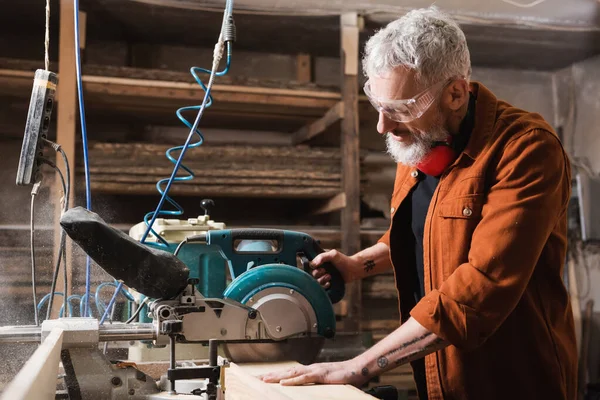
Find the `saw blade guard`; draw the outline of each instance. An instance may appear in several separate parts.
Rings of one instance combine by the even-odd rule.
[[[317,326],[316,332],[320,336],[332,339],[335,335],[336,324],[334,310],[328,294],[312,276],[300,269],[288,265],[278,264],[269,264],[253,268],[237,277],[227,288],[223,294],[223,297],[245,304],[251,303],[251,299],[263,291],[274,288],[283,288],[294,291],[302,296],[307,300],[315,314]]]

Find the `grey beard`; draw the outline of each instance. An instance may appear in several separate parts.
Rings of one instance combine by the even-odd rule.
[[[406,144],[397,141],[391,137],[392,133],[386,133],[386,139],[387,153],[393,158],[396,163],[400,163],[411,167],[419,164],[427,155],[433,146],[435,142],[444,141],[448,135],[448,131],[439,125],[431,128],[428,132],[420,132],[412,135],[412,143]]]

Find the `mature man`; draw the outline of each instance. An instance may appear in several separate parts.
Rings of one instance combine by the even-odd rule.
[[[412,362],[420,399],[575,399],[577,359],[573,320],[568,295],[561,279],[566,250],[566,212],[570,194],[570,165],[558,137],[542,117],[516,108],[496,98],[483,84],[470,82],[470,57],[464,34],[457,24],[435,7],[411,12],[375,34],[366,45],[363,66],[368,79],[364,90],[379,113],[378,132],[386,137],[388,151],[398,164],[391,204],[392,220],[390,229],[375,245],[349,257],[334,250],[316,257],[314,274],[325,286],[330,278],[318,266],[327,261],[334,263],[349,282],[394,268],[403,325],[360,356],[344,362],[311,365],[266,375],[263,380],[290,385],[309,383],[350,383],[358,386],[370,378],[406,362]]]

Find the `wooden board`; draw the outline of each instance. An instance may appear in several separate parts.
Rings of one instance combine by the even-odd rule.
[[[344,102],[339,102],[327,111],[323,117],[303,127],[292,135],[292,143],[296,145],[307,141],[322,133],[332,125],[344,117]]]
[[[74,6],[72,2],[62,0],[60,5],[59,58],[59,83],[57,89],[57,133],[56,142],[61,145],[70,164],[70,189],[69,204],[74,205],[76,188],[74,166],[76,162],[76,126],[77,118],[76,114],[77,100],[75,57],[75,30],[73,17],[74,11]],[[61,229],[59,225],[59,221],[62,214],[62,205],[59,199],[63,196],[60,180],[57,173],[52,196],[55,200],[54,221],[55,230],[54,239],[54,257],[55,263],[59,256]],[[64,293],[70,294],[73,274],[72,269],[73,264],[72,247],[72,241],[66,240],[66,260],[63,260],[61,268],[66,267],[66,286],[61,272],[56,287],[58,292],[62,289]],[[51,313],[57,317],[62,302],[55,299]],[[57,153],[56,164],[66,173],[64,164],[61,156]],[[82,25],[85,26],[85,19]]]
[[[225,400],[234,400],[260,399],[267,400],[304,400],[308,399],[317,400],[371,400],[375,398],[350,385],[316,385],[294,386],[282,386],[278,384],[263,383],[257,376],[276,370],[290,368],[300,364],[292,362],[251,364],[238,365],[232,362],[225,372]]]
[[[351,256],[360,250],[360,148],[359,134],[357,62],[359,57],[358,40],[358,21],[356,13],[349,13],[341,16],[340,21],[341,44],[340,53],[343,71],[341,81],[341,90],[344,115],[341,124],[341,142],[343,178],[342,180],[343,190],[346,196],[346,206],[342,211],[341,220],[342,242],[342,251]],[[346,287],[346,297],[350,305],[348,316],[344,326],[345,331],[355,331],[360,329],[360,324],[362,308],[361,303],[361,281],[354,281]]]
[[[55,399],[57,378],[59,368],[60,356],[63,338],[63,330],[55,328],[38,348],[25,364],[11,383],[2,394],[1,400],[51,400]]]
[[[301,146],[202,146],[189,150],[185,156],[183,164],[195,172],[195,177],[190,180],[180,181],[173,185],[170,193],[180,195],[276,197],[283,198],[332,198],[341,192],[341,158],[339,150],[324,148],[307,149]],[[169,146],[163,145],[132,143],[95,143],[90,146],[91,187],[94,191],[106,193],[156,194],[156,182],[170,177],[174,166],[164,155]],[[190,176],[181,167],[177,176]],[[179,157],[175,152],[172,157]],[[81,173],[80,165],[77,170]]]

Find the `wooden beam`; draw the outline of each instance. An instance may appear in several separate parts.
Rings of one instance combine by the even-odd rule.
[[[297,82],[307,83],[312,81],[312,63],[310,54],[301,53],[297,55],[297,79],[296,77]]]
[[[286,386],[266,383],[256,377],[269,372],[288,369],[301,364],[294,362],[247,364],[241,365],[233,363],[225,370],[225,400],[232,400],[260,399],[269,400],[302,400],[306,399],[321,400],[344,400],[348,399],[361,400],[371,400],[375,398],[350,385],[320,385]]]
[[[71,166],[70,173],[71,186],[69,204],[73,206],[76,192],[75,181],[75,170],[76,160],[75,155],[76,137],[76,83],[74,27],[74,22],[73,18],[74,8],[73,2],[69,0],[60,0],[59,61],[59,82],[57,90],[57,142],[64,150]],[[53,194],[55,205],[54,220],[55,230],[54,259],[56,263],[59,254],[60,234],[61,230],[59,222],[62,211],[62,206],[59,200],[62,195],[62,190],[59,177],[57,174]],[[72,243],[67,240],[67,252],[66,264],[68,281],[72,284]],[[62,303],[59,298],[55,298],[54,306],[52,311],[53,315],[57,315]],[[61,156],[57,155],[56,164],[66,171]],[[59,274],[57,290],[64,286],[63,275]],[[70,286],[65,289],[70,294]]]
[[[347,13],[340,16],[341,32],[341,51],[342,69],[341,90],[344,115],[341,126],[342,175],[343,187],[347,203],[341,214],[342,251],[350,256],[360,250],[360,170],[359,147],[358,89],[359,25],[358,15],[354,13]],[[347,286],[346,297],[350,306],[347,319],[344,323],[344,330],[349,331],[360,330],[361,311],[362,307],[361,290],[361,281],[356,281]]]
[[[324,201],[321,205],[312,212],[313,215],[318,215],[340,210],[346,207],[347,202],[346,201],[346,193],[339,193],[333,197]]]
[[[292,143],[295,145],[305,142],[324,132],[330,126],[344,117],[344,103],[340,101],[327,111],[323,117],[303,127],[293,134],[292,139]]]
[[[63,338],[63,330],[55,328],[27,361],[16,376],[4,391],[0,400],[9,400],[18,399],[27,400],[54,399],[56,395],[56,385],[59,368],[61,350]]]

